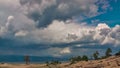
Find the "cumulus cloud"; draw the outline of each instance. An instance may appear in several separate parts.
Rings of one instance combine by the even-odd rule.
[[[99,10],[100,6],[99,8],[99,4],[103,3],[101,4],[106,5],[108,5],[108,3],[106,4],[107,1],[105,1],[105,4],[98,0],[20,0],[20,3],[22,7],[21,8],[26,16],[29,16],[27,17],[35,21],[38,27],[46,27],[51,24],[53,20],[60,20],[65,21],[69,19],[73,19],[78,16],[89,17],[95,16],[101,13]],[[95,3],[99,2],[101,3],[97,4]],[[108,8],[107,6],[106,10]]]
[[[21,31],[23,30],[20,31],[16,33],[15,34],[16,37],[21,37],[22,35],[22,37],[26,36],[28,32],[26,31]]]
[[[111,31],[112,32],[109,32],[107,37],[105,39],[103,43],[106,44],[113,44],[120,45],[119,41],[120,43],[120,25],[116,25]]]
[[[53,56],[57,57],[71,55],[79,55],[88,54],[88,51],[93,52],[96,50],[99,50],[99,46],[97,48],[97,45],[109,45],[118,46],[120,45],[120,25],[116,25],[115,27],[111,27],[109,26],[105,23],[100,23],[100,20],[93,20],[93,24],[99,24],[96,26],[92,26],[88,24],[86,23],[88,22],[80,22],[82,20],[93,17],[105,12],[106,11],[111,8],[109,3],[108,0],[11,0],[0,0],[0,40],[5,41],[2,47],[2,41],[1,44],[0,50],[1,54],[13,54],[22,55],[24,54],[44,56]],[[88,47],[93,47],[89,45],[96,45],[94,50]],[[12,45],[7,45],[10,43]],[[9,49],[8,51],[8,47],[10,47]],[[20,54],[20,50],[22,50],[21,52]],[[104,50],[100,50],[100,52],[102,51]],[[8,44],[5,43],[7,42]]]
[[[27,29],[16,29],[15,25],[13,23],[15,19],[15,17],[13,16],[9,16],[5,25],[0,27],[0,37],[9,38],[14,38],[16,40],[24,42],[29,44],[32,43],[41,44],[39,43],[46,44],[57,44],[66,43],[79,42],[78,45],[82,45],[80,46],[86,45],[86,41],[88,46],[90,44],[95,45],[97,44],[102,45],[111,44],[116,46],[120,44],[119,42],[120,40],[120,26],[118,25],[116,25],[116,26],[112,28],[108,26],[108,25],[104,23],[100,23],[96,26],[89,26],[86,24],[79,24],[71,20],[63,21],[55,20],[46,28],[40,29],[33,26],[36,24],[32,24],[31,23],[32,27],[28,27]],[[63,51],[60,52],[63,53],[64,51],[65,50],[70,50],[68,49],[63,49]]]
[[[42,51],[46,51],[47,54],[43,54],[49,56],[50,56],[50,55],[55,57],[59,57],[69,55],[71,54],[71,50],[70,47],[61,48],[57,47],[51,47],[53,48],[49,48],[45,50]]]
[[[68,43],[78,41],[83,42],[87,40],[90,40],[90,42],[94,42],[92,41],[97,40],[99,41],[105,37],[109,32],[111,29],[105,27],[105,29],[101,29],[105,25],[99,26],[99,24],[97,28],[88,26],[84,24],[77,24],[77,23],[73,21],[75,16],[82,16],[86,17],[93,16],[99,14],[98,10],[99,6],[96,2],[98,3],[98,0],[14,0],[14,2],[9,1],[11,0],[6,0],[4,1],[0,1],[1,9],[3,8],[4,11],[0,11],[5,15],[2,16],[6,16],[9,18],[5,24],[6,25],[1,25],[0,34],[0,35],[11,34],[9,35],[14,35],[15,37],[11,36],[14,38],[25,37],[20,39],[25,40],[28,41],[36,43],[42,43],[46,42],[51,43]],[[39,27],[47,27],[39,29],[35,27],[36,23],[35,25],[34,22],[35,21],[36,22]],[[101,27],[100,31],[98,28],[100,27]],[[100,39],[96,38],[99,36]],[[14,15],[12,16],[8,16],[9,15]],[[99,5],[101,3],[100,1]],[[8,8],[12,7],[11,8],[11,9]],[[5,12],[5,13],[2,12],[6,11]],[[2,21],[3,23],[5,22],[3,21]],[[32,19],[27,19],[30,18]],[[104,5],[106,5],[105,3]],[[35,20],[33,21],[31,20]],[[23,13],[25,14],[22,14]],[[5,17],[4,18],[5,20]]]
[[[101,45],[110,44],[108,43],[115,45],[116,45],[120,44],[119,41],[120,41],[119,36],[120,36],[119,31],[120,29],[119,25],[114,26],[116,27],[110,28],[107,24],[103,23],[100,23],[96,26],[89,26],[85,24],[80,24],[76,23],[73,21],[60,21],[56,20],[51,23],[53,24],[51,24],[46,28],[42,29],[34,28],[30,31],[26,30],[21,30],[15,33],[15,36],[18,37],[20,36],[24,38],[20,38],[21,40],[25,39],[24,40],[29,43],[31,42],[35,43],[52,44],[70,43],[75,42],[79,42],[79,45],[83,44],[82,45],[82,47],[84,43],[85,45],[87,41],[87,45],[91,44],[94,45],[98,44]]]
[[[14,39],[16,41],[22,42],[21,45],[25,43],[29,44],[33,43],[34,44],[45,44],[49,45],[56,44],[62,44],[77,43],[76,46],[76,47],[80,47],[86,45],[104,45],[108,44],[116,46],[120,45],[120,25],[116,25],[115,27],[110,27],[106,24],[104,23],[100,23],[96,26],[89,26],[88,24],[80,22],[75,22],[76,18],[82,17],[80,18],[83,19],[84,19],[98,15],[103,12],[110,8],[109,2],[106,0],[12,0],[14,1],[8,0],[0,0],[0,38],[10,39]],[[70,47],[63,45],[64,48],[54,48],[49,48],[46,53],[51,51],[53,52],[49,53],[55,56],[59,56],[67,54],[70,54],[72,51]],[[38,27],[34,26],[37,25]],[[101,10],[98,9],[102,8],[101,9]]]
[[[62,54],[71,53],[71,51],[69,47],[67,47],[65,48],[59,52]]]
[[[12,31],[13,33],[14,28],[12,22],[13,24],[14,16],[8,16],[8,17],[7,21],[5,25],[0,27],[0,36],[3,37],[9,35],[11,35]]]
[[[12,22],[14,20],[14,16],[9,16],[8,18],[8,22]]]
[[[46,28],[42,29],[35,28],[30,31],[26,31],[28,30],[24,31],[27,32],[27,35],[24,36],[24,40],[26,38],[27,40],[25,41],[30,41],[32,40],[30,39],[35,39],[31,41],[33,41],[36,43],[42,43],[40,42],[45,43],[43,42],[48,43],[53,43],[51,44],[56,43],[68,43],[78,41],[80,40],[83,41],[88,37],[84,38],[83,37],[90,34],[85,32],[88,32],[89,30],[93,30],[92,29],[92,27],[85,26],[84,27],[82,23],[81,25],[73,22],[68,21],[64,22],[65,21],[60,21],[54,20],[56,21],[52,21],[54,22]],[[16,36],[19,32],[15,34]],[[89,29],[90,27],[91,29]]]

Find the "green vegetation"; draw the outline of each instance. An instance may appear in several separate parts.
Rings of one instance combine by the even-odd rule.
[[[88,61],[88,57],[85,55],[84,54],[81,58],[81,56],[73,57],[69,59],[71,65],[72,64],[73,64],[80,61]]]
[[[85,55],[83,55],[82,60],[83,61],[88,61],[88,57]]]
[[[120,56],[120,51],[115,54],[116,56]]]
[[[55,61],[53,61],[49,64],[58,65],[56,64],[61,64],[61,62],[57,60]]]
[[[112,54],[112,52],[111,48],[107,48],[109,49],[106,49],[105,56],[103,56],[99,57],[99,52],[97,50],[94,54],[93,52],[92,58],[93,56],[94,60],[102,59],[112,56],[111,52]],[[88,56],[84,55],[82,57],[80,56],[73,57],[69,59],[71,65],[72,64],[73,64],[80,61],[88,61],[89,60]],[[116,54],[116,55],[120,55],[120,52],[119,52],[117,53]]]
[[[100,59],[98,57],[99,53],[97,50],[93,55],[94,59],[96,60]]]
[[[106,53],[105,51],[105,56],[101,56],[100,60],[101,59],[104,59],[109,57],[112,56],[111,52],[112,54],[112,49],[111,48],[107,48]]]
[[[54,66],[56,68],[57,68],[57,65],[60,64],[61,64],[61,62],[57,60],[55,61],[48,62],[47,60],[46,65],[48,68],[52,68]]]
[[[103,59],[107,58],[113,55],[110,53],[112,53],[112,49],[111,48],[107,48],[105,52],[105,55],[100,57],[99,55],[100,55],[98,51],[94,52],[91,57],[92,58],[94,58],[94,60]],[[70,65],[80,61],[88,61],[89,59],[87,55],[82,55],[84,56],[76,56],[69,59],[70,63]],[[57,60],[56,61],[46,62],[46,66],[50,68],[53,66],[57,67],[59,63],[60,65],[61,63],[61,62]],[[29,64],[30,62],[29,56],[25,56],[25,60],[26,64]],[[115,56],[120,56],[120,51],[116,53]]]
[[[106,58],[107,57],[113,56],[111,55],[112,51],[111,48],[108,48],[105,53],[106,54]]]
[[[46,65],[46,66],[50,65],[54,65],[61,64],[61,62],[57,60],[55,61],[48,62],[47,60]]]
[[[73,57],[69,59],[70,63],[70,64],[74,64],[76,61],[75,62],[75,57]]]

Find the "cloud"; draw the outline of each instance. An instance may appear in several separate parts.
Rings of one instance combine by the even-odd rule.
[[[48,43],[52,44],[57,43],[67,43],[71,42],[78,41],[83,38],[81,37],[85,35],[84,34],[85,34],[87,33],[82,34],[84,33],[82,32],[86,32],[88,28],[91,28],[87,26],[83,26],[82,24],[80,25],[76,23],[68,21],[64,22],[65,21],[60,21],[54,20],[56,21],[52,21],[54,22],[46,28],[42,29],[35,28],[30,31],[26,31],[28,30],[24,31],[28,33],[26,34],[28,35],[24,36],[24,40],[26,37],[27,40],[25,41],[32,41],[30,40],[33,39],[35,40],[32,40],[34,43]],[[16,32],[15,36],[17,34]],[[86,28],[83,28],[84,27]]]
[[[16,37],[21,37],[22,35],[22,37],[26,36],[28,32],[26,31],[20,31],[16,33],[15,34]]]
[[[100,20],[95,22],[99,23],[98,24],[97,26],[92,26],[88,24],[86,23],[88,22],[76,22],[76,18],[78,20],[83,20],[92,17],[96,16],[108,10],[110,7],[108,0],[12,0],[14,1],[8,0],[0,0],[0,34],[1,46],[1,50],[3,47],[3,52],[5,48],[6,50],[11,49],[11,54],[15,54],[13,53],[17,51],[17,54],[32,54],[36,53],[35,55],[41,54],[45,56],[57,56],[74,54],[77,55],[79,51],[88,53],[88,50],[84,49],[75,49],[78,48],[83,47],[89,48],[93,46],[90,45],[94,45],[93,47],[96,48],[102,45],[120,46],[120,25],[116,25],[115,27],[111,27],[104,23],[100,23]],[[28,50],[26,53],[24,50],[20,53],[18,51],[23,49]],[[73,49],[75,45],[77,47]],[[6,51],[6,55],[7,53],[9,51]],[[10,43],[6,44],[6,42]],[[11,44],[12,45],[7,45],[9,44]],[[94,20],[93,23],[94,24]]]
[[[70,43],[79,42],[78,45],[96,45],[96,44],[101,45],[112,44],[116,46],[118,46],[120,43],[119,44],[120,38],[119,40],[120,33],[119,35],[120,26],[118,25],[114,26],[116,27],[110,28],[107,24],[103,23],[100,23],[96,26],[90,26],[86,24],[79,24],[76,22],[72,20],[63,21],[55,20],[46,28],[40,29],[33,26],[36,25],[31,23],[31,27],[29,27],[26,29],[17,29],[13,23],[15,22],[15,17],[13,16],[9,16],[7,21],[5,25],[3,26],[1,26],[0,31],[0,35],[1,37],[10,39],[12,38],[16,40],[17,41],[23,42],[28,44],[32,43],[37,44],[43,43],[41,44],[52,44],[50,45],[57,44],[63,44]],[[28,25],[30,24],[25,24]],[[86,43],[87,41],[87,44]]]
[[[71,51],[69,47],[67,47],[60,51],[61,54],[66,54],[69,53],[67,54],[71,53]]]
[[[14,16],[9,16],[8,18],[8,22],[12,22],[14,20]]]
[[[11,35],[12,31],[13,33],[14,31],[13,32],[14,28],[12,24],[14,19],[14,16],[8,16],[8,17],[7,21],[5,25],[0,27],[0,36],[3,37],[8,36],[6,38]]]
[[[56,57],[65,56],[66,55],[70,55],[71,51],[72,50],[68,47],[63,48],[55,47],[54,48],[50,48],[42,51],[50,51],[46,53],[48,53],[53,56]],[[52,51],[51,52],[51,50],[52,50]]]
[[[97,41],[102,42],[108,34],[109,33],[111,29],[107,24],[104,23],[100,24],[102,23],[98,24],[98,25],[95,29],[96,34],[95,34],[93,38],[95,39],[93,40],[99,40]]]
[[[34,39],[34,42],[38,43],[38,42],[48,42],[48,43],[54,43],[55,41],[56,43],[64,42],[62,41],[62,38],[64,41],[63,36],[66,36],[66,30],[69,30],[70,27],[72,27],[72,25],[70,25],[70,27],[68,26],[68,28],[66,29],[66,25],[64,24],[64,22],[61,21],[61,23],[59,21],[53,21],[53,24],[51,24],[48,28],[44,28],[44,29],[38,29],[38,28],[34,28],[34,29],[32,29],[32,31],[28,32],[27,36],[25,36],[26,38],[31,38]],[[59,25],[56,27],[56,25]],[[75,26],[75,27],[77,27]],[[58,28],[60,28],[58,29]],[[65,30],[64,29],[65,29]],[[64,31],[63,30],[64,30]],[[60,33],[61,32],[61,33]],[[61,41],[60,41],[61,40]]]
[[[103,44],[114,44],[112,45],[116,44],[114,45],[120,45],[119,40],[120,42],[120,25],[116,25],[111,31],[111,32],[108,33],[108,35],[103,42]]]
[[[104,45],[108,43],[115,45],[118,45],[120,40],[119,37],[119,25],[114,26],[116,27],[110,28],[107,24],[103,23],[100,23],[96,26],[89,26],[86,24],[79,24],[75,22],[70,20],[68,21],[60,21],[56,20],[52,22],[53,23],[48,26],[48,27],[43,29],[35,28],[30,31],[24,30],[22,31],[21,29],[19,32],[15,33],[16,38],[18,34],[19,37],[19,33],[21,37],[24,37],[19,39],[24,40],[22,39],[26,40],[26,43],[30,43],[30,42],[39,44],[40,43],[47,44],[45,43],[50,44],[57,44],[70,43],[79,42],[78,45],[83,45],[81,46],[86,45]],[[24,35],[21,35],[22,34]],[[87,41],[87,44],[86,43]]]
[[[7,23],[4,25],[0,25],[2,26],[0,32],[1,35],[6,34],[7,36],[11,35],[10,36],[17,40],[18,39],[22,41],[24,39],[25,42],[25,39],[27,44],[27,42],[40,43],[56,43],[67,43],[74,42],[78,41],[83,42],[87,40],[90,40],[90,42],[93,42],[98,39],[98,43],[99,42],[99,38],[95,38],[99,36],[103,39],[104,37],[95,31],[95,27],[94,26],[92,27],[88,26],[85,24],[79,24],[75,22],[74,21],[74,17],[84,15],[82,16],[87,16],[87,17],[96,15],[99,13],[98,10],[99,6],[95,3],[99,1],[97,0],[60,0],[61,1],[57,0],[14,0],[14,2],[12,2],[9,0],[5,1],[0,1],[1,4],[6,14],[3,16],[7,16],[8,18]],[[37,22],[39,27],[45,27],[46,25],[46,28],[40,28],[40,29],[36,27],[35,28],[34,20],[35,22]],[[105,33],[104,29],[99,31]],[[26,14],[29,17],[27,18],[24,14]],[[27,19],[31,17],[34,21],[31,20],[32,19]],[[16,6],[17,7],[12,7],[12,6]],[[8,16],[8,15],[12,15],[13,16]],[[94,37],[92,36],[95,35],[96,37]],[[11,9],[8,8],[11,7]],[[23,14],[23,11],[25,13]],[[2,22],[4,23],[3,20]],[[21,38],[22,37],[23,37],[25,38]],[[9,11],[11,12],[8,12]],[[46,22],[47,21],[49,22]],[[107,35],[107,32],[106,33]]]
[[[35,21],[37,26],[40,27],[46,27],[52,23],[52,21],[56,20],[60,20],[65,21],[69,19],[74,19],[74,18],[79,16],[84,17],[90,17],[95,16],[101,13],[99,10],[99,4],[95,4],[100,1],[98,0],[33,0],[35,1],[31,0],[20,0],[21,8],[26,16],[31,19]],[[103,3],[102,3],[103,5],[107,5]],[[108,8],[107,6],[106,10]],[[105,3],[107,2],[106,0]],[[101,0],[100,3],[101,4]]]

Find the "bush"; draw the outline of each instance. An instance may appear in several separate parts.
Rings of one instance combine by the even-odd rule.
[[[61,61],[60,63],[57,59],[56,61],[51,61],[50,64],[57,65],[57,64],[61,64]]]
[[[69,59],[71,65],[72,64],[73,64],[80,61],[88,61],[88,57],[85,55],[84,54],[81,58],[81,56],[73,57]]]
[[[93,55],[94,59],[96,60],[100,59],[98,57],[99,54],[97,50]]]
[[[88,61],[88,57],[85,55],[83,55],[82,60],[84,61]]]
[[[73,64],[82,60],[81,56],[76,56],[78,57],[73,57],[69,59],[71,65],[72,64]]]
[[[112,51],[111,48],[109,48],[107,49],[105,55],[106,53],[106,57],[113,56],[111,55]]]
[[[115,54],[117,56],[119,56],[120,55],[120,51]]]

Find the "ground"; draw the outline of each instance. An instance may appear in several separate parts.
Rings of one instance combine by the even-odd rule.
[[[0,68],[120,68],[120,56],[111,56],[111,57],[104,59],[99,60],[95,60],[83,61],[77,62],[74,64],[69,65],[71,64],[69,63],[63,63],[56,65],[48,65],[48,66],[45,64],[28,64],[30,65],[22,64],[7,64],[9,63],[0,64]]]

